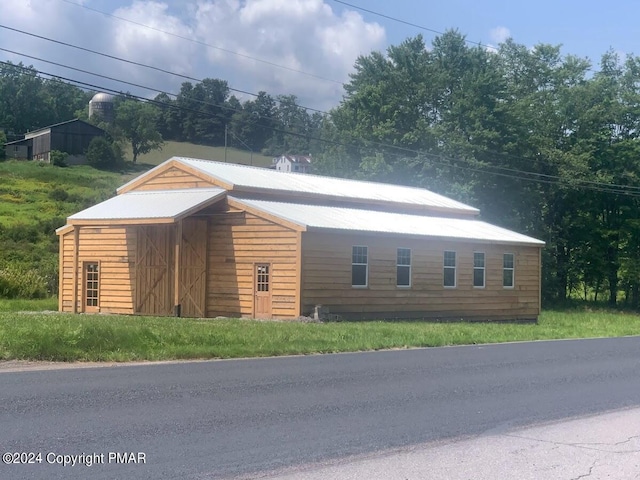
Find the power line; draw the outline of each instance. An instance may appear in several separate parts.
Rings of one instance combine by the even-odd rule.
[[[176,76],[190,80],[202,82],[203,80],[181,74],[157,67],[137,62],[72,44],[53,39],[0,24],[0,28],[4,28],[15,32],[76,49],[108,58]],[[141,88],[158,93],[164,93],[170,96],[177,96],[175,94],[144,86],[130,82],[72,67],[25,54],[6,49],[0,48],[0,50],[58,66],[129,85],[134,87]],[[512,158],[518,160],[522,160],[522,158],[502,152],[498,152],[485,150],[485,152],[508,158]],[[297,105],[306,110],[316,112],[326,116],[331,113],[305,106]],[[228,86],[229,90],[246,94],[251,96],[258,97],[258,94],[233,88]],[[518,172],[518,170],[499,166],[491,166],[491,168],[506,171]],[[192,100],[207,105],[213,104],[197,100]],[[505,122],[496,122],[502,125],[511,125]],[[222,107],[221,105],[212,105],[215,106]],[[537,174],[543,177],[544,174]]]
[[[126,63],[160,72],[201,83],[203,80],[168,70],[119,57],[61,41],[4,25],[0,24],[0,28],[2,28],[22,34],[86,52]],[[2,50],[36,60],[37,60],[86,73],[91,73],[42,59],[2,48],[0,48]],[[244,90],[228,87],[230,91],[233,91],[255,97],[259,96],[258,94]],[[317,112],[326,115],[328,112],[313,108],[298,105],[306,110]],[[109,77],[102,77],[108,79],[112,79]],[[98,74],[91,75],[102,76]]]
[[[344,5],[377,16],[403,24],[409,26],[433,33],[440,35],[444,35],[445,32],[440,31],[426,27],[401,19],[367,9],[344,1],[338,0],[331,0],[336,3]],[[479,46],[485,48],[490,48],[494,50],[498,50],[497,48],[490,45],[486,45],[479,42],[472,41],[465,38],[465,42]]]
[[[159,106],[164,108],[195,113],[205,116],[212,116],[211,112],[193,109],[182,105],[170,104],[129,93],[125,93],[120,90],[110,88],[61,76],[57,74],[40,71],[8,62],[0,61],[0,65],[4,65],[11,68],[17,68],[27,73],[35,76],[46,75],[48,80],[80,86],[87,89],[97,92],[107,92]],[[305,138],[321,141],[338,145],[344,144],[326,139],[315,138],[302,133],[294,132],[267,125],[259,124],[256,125],[275,132]],[[189,101],[202,104],[206,106],[212,106],[235,112],[241,112],[243,111],[230,106],[207,102],[191,98],[187,98]],[[178,94],[160,91],[160,93],[164,93],[177,98]],[[264,119],[270,119],[266,117],[257,114],[255,118]],[[140,86],[149,90],[158,91],[149,87]],[[129,83],[125,81],[119,81],[123,83]]]
[[[532,182],[565,186],[573,186],[578,188],[607,193],[633,197],[640,197],[640,187],[615,184],[576,179],[569,181],[561,177],[498,166],[486,165],[479,167],[456,165],[457,161],[469,162],[464,159],[456,159],[441,155],[431,154],[408,148],[362,139],[352,139],[368,146],[395,150],[399,153],[387,152],[393,155],[400,155],[400,152],[425,157],[433,165],[476,173],[487,174],[507,178]],[[123,92],[45,72],[36,72],[32,69],[7,62],[0,61],[0,64],[20,69],[36,76],[40,74],[47,75],[54,81],[69,82],[100,91],[105,91],[121,95]],[[256,125],[276,132],[308,139],[343,147],[357,147],[357,145],[312,136],[290,131],[267,125],[258,124]],[[193,112],[202,115],[210,116],[211,113],[182,106],[165,103],[130,94],[124,94],[128,97],[161,106],[183,111]],[[237,112],[241,111],[229,106],[199,101],[195,99],[189,99],[205,105],[214,106]],[[492,171],[488,169],[504,170],[510,173],[502,173],[498,171]],[[262,119],[268,118],[258,115],[257,118]],[[155,90],[148,87],[140,86],[151,90]],[[162,92],[174,96],[178,95]],[[572,185],[573,181],[579,185]]]
[[[293,68],[289,67],[270,61],[237,52],[191,38],[170,32],[138,22],[122,17],[118,16],[69,0],[60,0],[60,1],[98,13],[111,18],[145,28],[177,38],[230,54],[235,55],[239,57],[248,59],[274,67],[329,82],[335,83],[343,86],[343,82]]]

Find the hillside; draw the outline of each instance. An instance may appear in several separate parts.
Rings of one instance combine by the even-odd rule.
[[[184,142],[166,141],[161,150],[138,156],[138,162],[142,164],[156,165],[164,161],[173,156],[180,156],[210,160],[225,161],[225,147],[212,147],[204,145],[200,145]],[[272,157],[265,156],[258,153],[251,154],[250,152],[233,148],[227,148],[226,161],[233,163],[266,167],[270,165],[272,161]],[[125,152],[126,157],[130,160],[132,156],[130,150]]]
[[[0,161],[0,260],[0,297],[24,296],[29,297],[45,296],[57,291],[58,254],[58,241],[54,230],[63,225],[68,215],[112,196],[122,181],[122,174],[100,171],[88,166],[61,168],[34,162]]]
[[[185,143],[167,142],[162,150],[141,156],[138,165],[129,164],[129,170],[121,173],[100,171],[89,166],[78,166],[62,168],[35,162],[22,162],[12,161],[0,162],[0,255],[0,297],[38,297],[57,293],[58,275],[58,240],[54,230],[65,224],[67,216],[113,196],[116,188],[148,169],[175,155],[224,161],[224,148],[215,148]],[[227,161],[234,163],[251,164],[250,153],[230,148],[227,152]],[[253,165],[265,166],[271,163],[270,157],[253,155]]]

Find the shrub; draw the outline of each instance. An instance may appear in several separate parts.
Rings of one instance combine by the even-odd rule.
[[[56,201],[66,201],[69,197],[69,193],[68,195],[67,191],[60,187],[56,187],[50,192],[49,193],[49,198]]]
[[[38,242],[40,234],[39,230],[37,225],[22,223],[17,223],[17,224],[7,227],[4,235],[15,242],[26,242],[34,244]]]
[[[50,152],[50,163],[55,166],[62,167],[67,167],[67,163],[66,162],[68,155],[67,153],[55,150],[54,150]]]
[[[36,270],[23,267],[19,265],[11,263],[0,269],[0,297],[9,298],[43,298],[47,296],[47,280]]]
[[[100,169],[112,170],[117,168],[122,158],[120,149],[110,141],[103,137],[95,137],[89,144],[86,155],[87,161],[90,165]]]

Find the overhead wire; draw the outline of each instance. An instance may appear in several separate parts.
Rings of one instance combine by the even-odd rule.
[[[4,25],[0,24],[0,28],[2,28],[36,38],[62,45],[63,46],[76,49],[126,63],[138,66],[198,82],[202,82],[204,80],[193,77],[139,62],[134,61],[106,53],[93,50],[66,42],[61,41]],[[135,87],[166,94],[170,96],[176,96],[176,94],[165,92],[156,88],[152,88],[126,81],[76,68],[3,48],[0,49],[4,51],[36,60],[88,74],[129,85]],[[488,153],[505,158],[509,158],[517,160],[523,160],[522,158],[503,152],[484,150]],[[495,165],[491,165],[487,168],[510,172],[520,172],[521,170]],[[260,94],[234,88],[227,85],[230,91],[237,92],[256,97]],[[301,105],[297,105],[306,110],[316,112],[326,116],[331,114],[325,111]],[[497,122],[501,124],[508,125],[504,122]],[[380,143],[381,146],[390,146]],[[544,174],[535,174],[544,177]],[[589,181],[584,181],[584,183],[589,183]]]
[[[231,50],[222,47],[181,35],[138,22],[90,7],[88,5],[82,4],[69,0],[59,0],[65,3],[86,9],[102,15],[161,33],[177,38],[230,54],[284,70],[340,85],[345,85],[342,81],[337,80],[290,67],[256,57]]]
[[[0,27],[72,48],[81,50],[138,66],[196,81],[202,80],[157,67],[129,60],[123,58],[60,41],[3,25]],[[2,48],[0,50],[58,66],[128,85],[177,97],[176,94],[115,78],[80,69],[55,62]],[[540,179],[544,178],[554,181],[564,180],[562,177],[495,165],[483,164],[484,170],[475,170],[485,172],[489,169],[512,173],[523,179],[522,175]],[[441,32],[365,9],[341,0],[333,0],[353,8],[358,8],[377,15],[440,34]],[[413,154],[419,154],[418,151],[374,141],[366,140],[367,144],[389,149],[400,150]],[[597,186],[604,185],[610,187],[614,185],[601,182],[586,180],[575,180],[579,183]],[[213,104],[195,99],[189,99],[195,102],[230,110],[239,111],[226,105]],[[493,152],[485,150],[485,153],[490,153],[501,156],[523,160],[522,158],[500,152]],[[234,91],[253,96],[258,96],[255,93],[228,87],[230,91]],[[93,9],[88,9],[125,21],[130,20]],[[172,32],[167,32],[135,22],[131,22],[142,26],[147,27],[172,36]],[[326,115],[330,115],[326,112],[308,107],[300,106],[306,110],[314,111]],[[623,189],[635,189],[636,187],[621,185],[614,186]],[[67,0],[61,0],[79,6],[83,6]],[[282,133],[295,134],[292,132],[280,131]],[[314,138],[319,141],[326,141],[326,139]],[[167,106],[166,102],[161,105]],[[272,127],[263,126],[267,129]],[[460,167],[469,169],[471,167]],[[359,141],[363,139],[353,139]]]
[[[330,0],[336,3],[341,4],[373,15],[400,23],[409,26],[440,35],[444,35],[445,32],[440,31],[413,23],[402,19],[378,12],[347,2],[340,0]],[[489,48],[495,50],[499,50],[494,46],[466,39],[463,40],[468,43],[485,48]]]
[[[471,166],[460,166],[456,162],[467,160],[427,153],[405,147],[401,147],[363,139],[353,139],[370,147],[381,147],[396,150],[393,154],[408,153],[426,158],[429,163],[436,166],[458,169],[464,171],[497,176],[516,180],[573,187],[606,193],[634,197],[640,197],[640,187],[576,179],[568,180],[562,177],[514,169],[505,169],[513,173],[503,173],[486,169],[494,167],[489,165],[482,165],[482,168]],[[169,104],[128,93],[124,94],[120,91],[93,84],[59,76],[59,75],[36,70],[35,75],[45,75],[54,81],[70,83],[99,91],[104,91],[125,96],[160,106],[205,115],[211,115],[211,112],[207,112],[173,104]],[[262,124],[256,125],[276,132],[348,148],[357,145],[309,135]],[[31,73],[35,70],[8,62],[0,61],[0,65],[17,68]],[[206,105],[219,107],[238,112],[239,110],[229,106],[205,102],[198,102]],[[155,90],[147,86],[148,90]],[[258,115],[260,119],[266,118]]]
[[[204,80],[193,77],[154,66],[131,60],[102,52],[97,51],[76,45],[18,29],[0,24],[0,28],[7,29],[22,34],[57,44],[67,47],[76,49],[125,63],[146,68],[152,70],[193,81],[200,82]],[[259,94],[228,86],[229,90],[235,92],[255,97],[259,97]],[[299,105],[306,110],[317,112],[323,114],[328,114],[328,112],[313,108]],[[54,63],[49,61],[41,59],[24,54],[19,55],[49,63]],[[1,50],[11,52],[3,48]]]

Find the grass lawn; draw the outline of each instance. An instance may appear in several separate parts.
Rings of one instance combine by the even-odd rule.
[[[328,323],[270,322],[242,320],[207,320],[143,317],[0,312],[0,360],[19,359],[65,361],[117,361],[247,357],[356,351],[533,340],[622,336],[640,334],[640,316],[615,312],[545,311],[540,317],[539,324],[485,324],[455,323],[443,324],[420,322],[385,322],[381,321]]]

